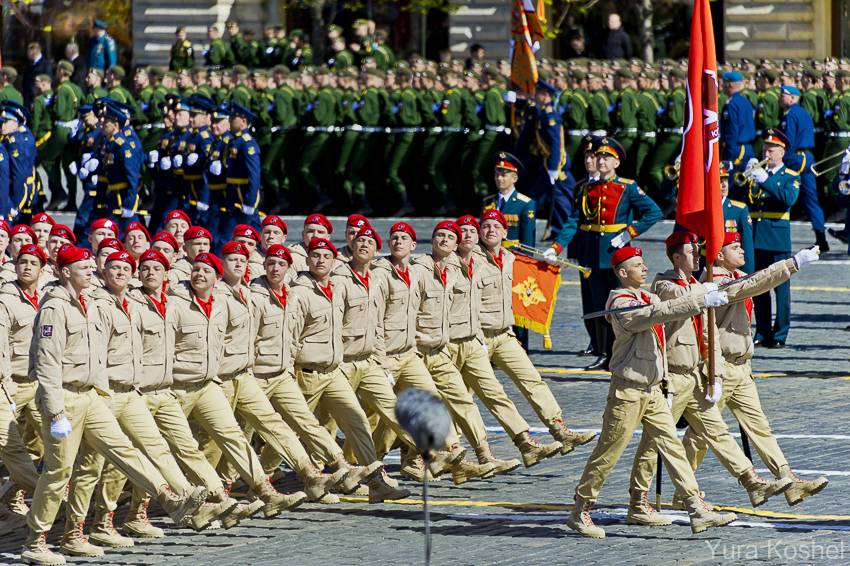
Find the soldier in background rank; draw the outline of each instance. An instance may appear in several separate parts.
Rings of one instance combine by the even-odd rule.
[[[260,148],[255,138],[249,133],[252,122],[256,119],[256,115],[249,109],[237,104],[232,104],[230,108],[230,123],[232,138],[228,146],[225,165],[228,196],[228,201],[238,210],[233,213],[233,224],[240,223],[259,227],[259,207],[262,195],[260,184],[261,169],[260,158]]]
[[[92,37],[92,41],[88,61],[88,68],[98,70],[104,72],[113,65],[117,64],[117,53],[116,42],[107,32],[107,26],[106,22],[100,19],[94,19],[91,33]]]
[[[171,48],[169,63],[169,69],[178,72],[187,69],[191,69],[194,65],[194,52],[192,42],[187,39],[187,31],[185,26],[181,26],[177,28],[175,33],[176,39]]]

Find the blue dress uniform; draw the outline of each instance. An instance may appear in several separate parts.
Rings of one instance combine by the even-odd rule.
[[[156,165],[153,176],[154,182],[154,204],[151,219],[151,230],[162,230],[162,223],[165,216],[168,212],[181,207],[184,192],[183,169],[176,166],[175,157],[180,154],[181,159],[185,159],[184,153],[192,134],[191,129],[174,125],[164,132],[156,149],[158,159]],[[174,111],[182,110],[191,111],[188,100],[177,96],[172,96],[166,99],[166,109]]]
[[[207,161],[214,139],[212,132],[207,125],[193,130],[188,142],[183,169],[183,177],[188,190],[184,192],[183,209],[188,213],[195,223],[200,223],[201,213],[196,206],[198,202],[209,204],[209,192],[206,175]],[[196,94],[188,99],[192,114],[209,114],[215,109],[216,105],[214,101],[205,96]],[[193,154],[191,159],[195,160],[193,164],[189,164],[190,158]]]
[[[582,265],[593,269],[589,278],[581,278],[582,305],[584,314],[604,309],[609,293],[619,285],[610,263],[611,256],[616,249],[611,242],[625,231],[632,239],[645,232],[662,218],[662,212],[652,199],[639,188],[635,181],[614,175],[609,181],[601,179],[584,185],[576,200],[576,204],[563,229],[551,245],[558,254],[572,243],[576,259]],[[589,366],[598,369],[604,367],[610,357],[611,347],[613,342],[610,325],[604,317],[595,319],[595,331],[591,338],[591,348],[605,359]],[[598,140],[595,151],[597,155],[604,153],[613,155],[623,162],[626,157],[625,151],[615,139],[606,137]]]
[[[10,159],[5,146],[0,142],[0,215],[0,219],[7,220],[6,212],[11,208],[11,203],[9,191],[10,171]]]
[[[142,147],[130,137],[125,137],[123,131],[119,130],[115,135],[104,144],[105,160],[100,163],[106,180],[106,198],[107,210],[113,214],[120,217],[117,221],[121,230],[124,231],[130,222],[138,221],[139,185],[143,163]],[[108,105],[104,113],[104,120],[116,122],[122,126],[127,116],[119,109]]]
[[[721,160],[732,162],[732,172],[743,171],[746,167],[748,161],[754,157],[752,144],[756,137],[755,116],[755,109],[747,98],[739,91],[729,97],[721,112],[720,128],[721,150]],[[744,81],[743,75],[737,71],[724,73],[724,80],[730,82]]]
[[[782,164],[778,169],[769,173],[769,177],[762,183],[755,183],[750,187],[749,198],[750,213],[753,223],[753,234],[755,254],[755,270],[761,270],[778,261],[790,258],[792,254],[790,211],[797,199],[800,191],[800,175]],[[776,320],[771,325],[772,309],[770,294],[765,293],[754,298],[756,325],[755,341],[767,347],[784,346],[790,327],[790,282],[786,282],[773,289],[776,299]],[[787,147],[789,142],[781,131],[769,128],[764,135],[764,145],[773,144]]]
[[[247,129],[240,131],[234,131],[232,140],[228,146],[225,165],[228,199],[232,206],[232,212],[233,224],[245,223],[259,228],[259,217],[258,210],[261,198],[260,176],[261,172],[260,151],[259,144]],[[246,119],[249,124],[257,117],[252,111],[238,104],[231,104],[230,109],[231,116],[240,116]],[[248,214],[244,211],[246,207],[250,208]]]
[[[117,49],[115,40],[107,32],[99,38],[94,38],[89,52],[88,69],[101,69],[104,73],[111,67],[117,64]],[[103,20],[95,19],[93,28],[107,30],[107,25]]]
[[[92,221],[101,217],[111,216],[111,212],[106,211],[105,193],[98,192],[97,176],[93,176],[86,170],[85,175],[81,173],[86,164],[81,160],[78,164],[78,176],[81,181],[83,192],[83,197],[75,217],[74,228],[74,233],[78,241],[83,242]],[[100,155],[105,138],[99,128],[95,127],[91,128],[85,126],[78,129],[71,138],[79,146],[81,154],[92,156]],[[84,115],[92,111],[92,105],[82,105],[78,110],[81,122]]]
[[[800,196],[802,205],[809,217],[822,251],[828,251],[825,235],[825,220],[823,211],[818,201],[816,179],[810,165],[814,162],[812,151],[814,147],[814,125],[811,117],[799,104],[795,103],[786,109],[781,121],[780,126],[788,141],[784,161],[785,165],[798,173],[800,184]],[[797,87],[786,85],[779,90],[783,94],[800,96],[800,91]]]
[[[219,246],[230,239],[232,231],[230,221],[225,221],[230,215],[231,205],[228,201],[226,174],[223,163],[228,151],[228,147],[233,138],[231,132],[227,131],[220,136],[215,137],[211,145],[206,173],[206,180],[207,194],[199,195],[200,201],[209,206],[200,222],[211,230],[214,237],[214,242]],[[223,103],[211,113],[213,123],[223,120],[229,120],[230,116],[227,103]]]
[[[9,208],[1,211],[4,218],[20,223],[28,223],[32,212],[32,207],[37,195],[38,190],[36,169],[37,151],[33,134],[26,125],[29,115],[28,111],[21,105],[7,99],[0,107],[0,116],[5,120],[16,120],[19,125],[18,130],[10,134],[3,136],[2,141],[10,160],[9,165]]]
[[[753,237],[753,227],[748,208],[745,203],[725,197],[723,201],[723,208],[725,227],[725,232],[738,232],[741,236],[741,245],[744,251],[746,263],[740,268],[747,273],[753,273],[755,263]]]

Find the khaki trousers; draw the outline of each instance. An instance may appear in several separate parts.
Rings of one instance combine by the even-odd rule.
[[[135,484],[154,497],[164,494],[168,488],[167,482],[154,465],[135,448],[121,429],[115,417],[104,399],[93,389],[80,392],[64,391],[65,414],[72,426],[71,434],[63,439],[54,439],[50,434],[50,422],[43,421],[42,436],[45,442],[44,471],[39,478],[27,518],[28,525],[34,532],[46,532],[50,530],[63,499],[81,443],[84,441],[105,456],[107,460],[114,464]]]
[[[17,384],[17,389],[13,397],[16,407],[15,418],[18,422],[20,434],[28,452],[36,463],[41,459],[44,452],[44,444],[41,436],[42,426],[42,416],[37,406],[35,399],[38,383],[33,380]]]
[[[728,406],[767,467],[778,478],[781,467],[789,465],[773,434],[768,420],[761,406],[756,384],[752,376],[751,365],[749,361],[741,365],[736,365],[726,362],[722,398],[717,404],[717,409],[722,412],[724,407]],[[705,437],[692,430],[688,430],[683,440],[689,462],[695,471],[705,455],[708,444]]]
[[[685,457],[685,451],[676,434],[675,423],[659,385],[645,389],[640,389],[612,376],[604,414],[601,435],[587,463],[575,492],[578,497],[594,503],[606,479],[625,449],[637,427],[643,424],[643,435],[653,439],[663,458],[673,483],[678,491],[688,496],[699,494],[699,490],[694,474]]]
[[[411,387],[425,391],[436,397],[441,398],[454,416],[454,411],[449,405],[449,396],[443,394],[436,385],[434,380],[426,367],[422,357],[414,350],[410,350],[402,354],[387,356],[386,361],[395,381],[394,392],[399,395],[403,390]],[[379,418],[373,427],[373,437],[378,454],[384,455],[391,450],[396,438],[395,430]],[[452,426],[445,441],[448,448],[461,443],[457,433]],[[483,435],[486,437],[486,430]]]
[[[691,430],[700,437],[707,439],[717,458],[736,479],[753,468],[752,463],[744,454],[742,450],[732,437],[717,407],[713,404],[705,400],[706,391],[703,385],[703,378],[697,368],[685,375],[669,373],[668,379],[673,392],[671,415],[675,423],[684,415]],[[631,488],[640,491],[649,491],[652,479],[656,472],[657,460],[657,452],[651,438],[642,435],[637,451],[631,479]]]
[[[367,465],[378,460],[370,432],[368,420],[350,384],[341,370],[337,368],[327,372],[315,372],[298,369],[296,373],[296,379],[302,391],[308,406],[314,413],[319,407],[328,412],[334,419],[351,445],[358,462],[362,465]]]
[[[471,338],[465,340],[453,341],[448,344],[448,352],[453,362],[460,372],[464,382],[479,398],[500,423],[511,439],[524,432],[529,431],[529,425],[519,413],[514,404],[508,397],[494,373],[484,342],[478,338]]]
[[[543,380],[516,337],[508,329],[500,334],[484,338],[490,360],[499,368],[506,373],[527,400],[541,421],[551,430],[557,430],[563,421],[562,410],[548,386]]]
[[[38,474],[33,461],[26,449],[22,440],[15,415],[12,410],[11,398],[3,389],[0,393],[0,457],[3,463],[9,471],[12,479],[19,487],[31,493],[35,488],[38,478]]]
[[[187,494],[192,488],[170,451],[169,446],[161,435],[142,395],[136,391],[112,393],[110,408],[122,431],[131,441],[134,447],[150,460],[175,493],[179,494]],[[87,517],[91,498],[99,481],[101,487],[98,494],[97,507],[102,510],[114,511],[126,481],[126,477],[114,463],[105,465],[106,460],[96,447],[84,439],[80,446],[77,463],[74,470],[68,497],[68,508],[74,517]]]

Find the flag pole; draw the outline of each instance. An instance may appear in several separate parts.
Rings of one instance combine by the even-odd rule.
[[[710,397],[714,394],[716,362],[715,355],[715,327],[716,323],[715,316],[715,307],[709,307],[707,316],[708,320],[708,350],[707,354],[708,364],[708,389],[707,393]],[[707,257],[707,281],[713,282],[713,260],[709,261]]]

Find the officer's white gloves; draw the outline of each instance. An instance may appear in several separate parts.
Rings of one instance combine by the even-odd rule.
[[[554,247],[548,247],[542,255],[543,259],[551,263],[556,261],[558,254]]]
[[[193,152],[188,155],[186,161],[187,166],[192,166],[196,164],[199,159],[199,155],[198,154]]]
[[[92,175],[90,181],[93,185],[97,185],[98,181],[98,176],[96,175]]]
[[[122,208],[121,211],[121,218],[127,219],[133,217],[135,213],[134,211],[130,209]]]
[[[243,205],[242,208],[242,212],[247,215],[253,215],[256,211],[257,210],[253,207],[245,205]]]
[[[171,157],[167,156],[163,156],[159,161],[161,170],[165,171],[170,169],[172,165]]]
[[[710,391],[707,391],[705,400],[713,404],[719,402],[722,396],[722,378],[716,376],[714,384]]]
[[[88,177],[90,173],[86,167],[84,165],[79,171],[77,176],[81,179],[79,180],[84,180]]]
[[[759,161],[755,158],[750,158],[747,163],[746,166],[746,168],[750,168],[755,166],[755,165],[759,163]]]
[[[612,246],[617,249],[621,248],[627,244],[633,239],[631,235],[628,231],[624,230],[615,235],[611,242]]]
[[[515,91],[508,91],[503,94],[503,98],[504,102],[511,103],[515,103],[517,99],[517,95]]]
[[[79,171],[79,170],[78,166],[76,162],[73,161],[68,164],[68,169],[71,173],[72,175],[76,176]]]
[[[92,173],[96,171],[99,166],[99,160],[95,158],[91,158],[86,162],[85,167],[88,171]]]
[[[221,175],[222,171],[222,164],[220,160],[217,160],[210,163],[209,170],[211,174],[217,176]]]
[[[159,152],[156,150],[151,150],[148,154],[148,160],[150,165],[152,166],[156,164],[159,160]]]
[[[757,168],[752,171],[752,177],[756,182],[761,183],[765,182],[768,178],[768,174],[766,170],[762,168]]]
[[[66,416],[63,415],[57,420],[51,422],[50,429],[51,436],[55,439],[59,440],[67,437],[71,433],[72,429],[71,425]]]
[[[183,163],[183,158],[182,154],[178,154],[173,157],[173,158],[172,162],[174,167],[178,168],[182,167]]]
[[[209,210],[209,208],[210,208],[208,204],[200,201],[198,201],[195,206],[196,209],[201,212],[205,212]]]
[[[796,253],[793,257],[793,259],[798,269],[802,269],[806,265],[819,260],[819,256],[820,250],[818,245],[811,248],[805,248]]]
[[[82,154],[81,159],[81,164],[85,164],[92,156],[90,152],[87,152]]]
[[[19,212],[17,209],[13,208],[9,210],[9,220],[12,221],[18,216]]]
[[[547,170],[547,172],[550,182],[550,184],[554,185],[557,179],[559,172],[560,171],[554,170]]]

